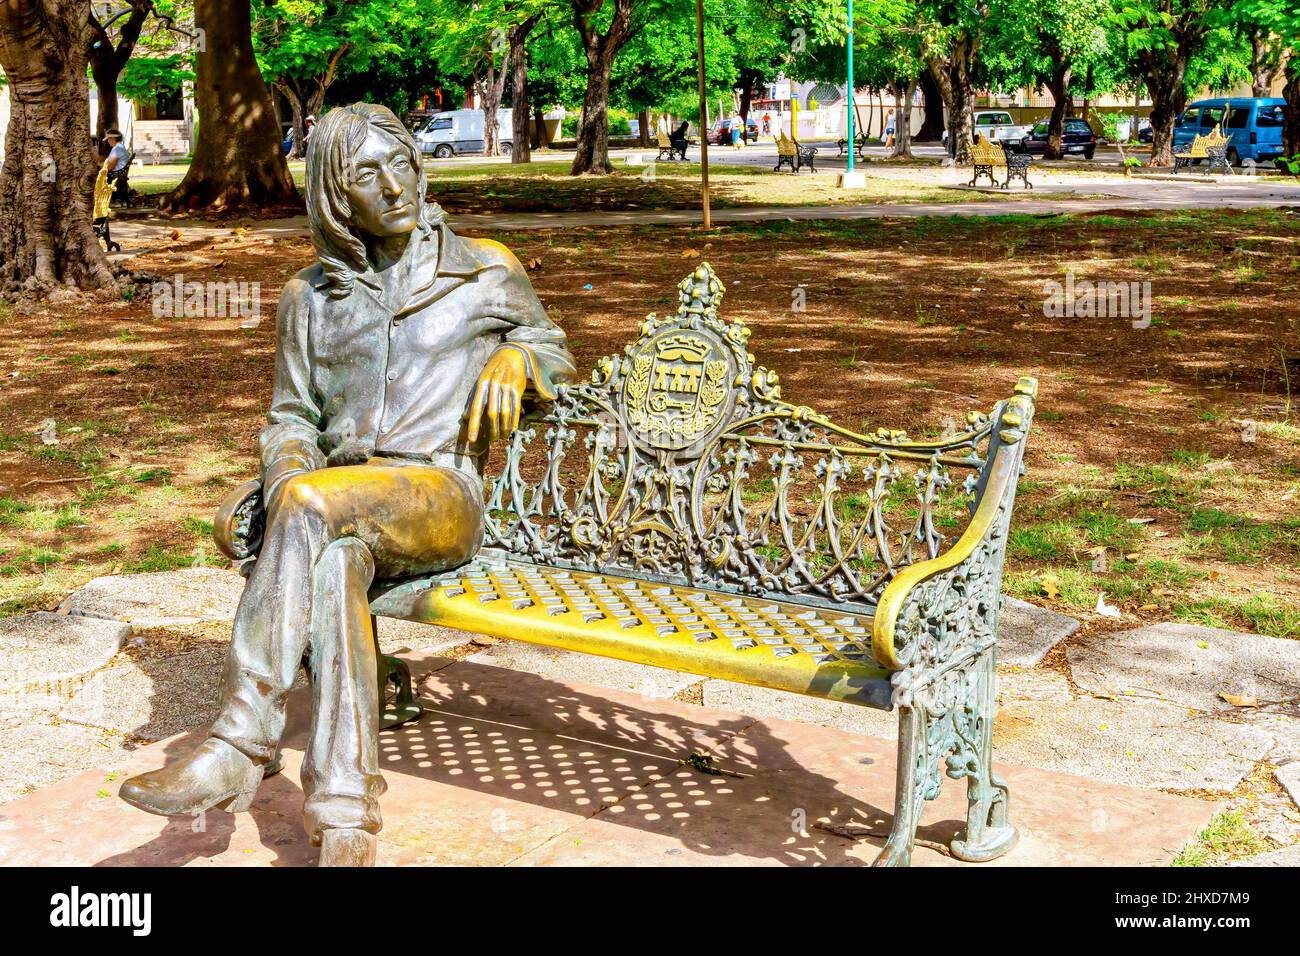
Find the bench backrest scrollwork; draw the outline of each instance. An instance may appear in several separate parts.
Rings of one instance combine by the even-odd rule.
[[[740,320],[725,321],[717,314],[725,288],[705,263],[679,284],[679,309],[665,318],[650,314],[626,352],[599,360],[589,381],[563,389],[556,401],[529,418],[512,437],[501,466],[490,479],[484,548],[506,558],[756,595],[796,597],[806,603],[869,609],[902,567],[933,557],[965,527],[983,488],[1003,406],[989,415],[971,412],[964,430],[939,438],[915,440],[898,430],[859,435],[802,406],[785,403],[777,374],[757,364],[747,348],[751,330]]]

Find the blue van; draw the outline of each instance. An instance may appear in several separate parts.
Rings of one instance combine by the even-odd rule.
[[[1189,146],[1195,136],[1208,134],[1217,126],[1231,138],[1227,153],[1228,161],[1235,166],[1248,159],[1259,165],[1270,164],[1283,153],[1282,136],[1284,98],[1217,98],[1192,103],[1179,118],[1174,131],[1175,151]]]

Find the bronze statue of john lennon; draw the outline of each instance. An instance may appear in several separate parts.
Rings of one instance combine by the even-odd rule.
[[[313,132],[308,149],[306,199],[318,262],[289,281],[280,297],[274,389],[268,424],[260,434],[265,533],[235,619],[218,716],[206,740],[189,755],[162,769],[131,778],[120,788],[123,799],[151,813],[190,815],[214,807],[246,811],[263,776],[276,770],[289,690],[309,649],[313,688],[312,730],[302,766],[305,823],[325,866],[373,862],[383,781],[378,758],[379,709],[376,652],[366,593],[372,580],[439,572],[469,561],[481,544],[484,502],[481,472],[488,441],[511,434],[527,396],[549,399],[575,373],[563,332],[549,320],[518,260],[498,242],[461,239],[447,226],[440,207],[425,201],[426,179],[418,146],[397,118],[382,106],[357,104],[329,112]]]

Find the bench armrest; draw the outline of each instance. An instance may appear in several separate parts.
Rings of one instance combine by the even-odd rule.
[[[892,579],[878,602],[873,624],[872,655],[882,666],[896,671],[904,668],[915,653],[915,645],[904,651],[897,639],[899,620],[908,604],[919,599],[922,585],[956,568],[975,557],[981,549],[995,546],[995,554],[986,556],[995,563],[995,583],[1000,583],[1004,543],[993,540],[1006,525],[1019,476],[1024,444],[1032,418],[1037,387],[1036,379],[1025,377],[1017,383],[1015,396],[1004,403],[999,411],[1000,419],[991,438],[990,456],[975,512],[964,532],[953,546],[934,558],[908,566]]]

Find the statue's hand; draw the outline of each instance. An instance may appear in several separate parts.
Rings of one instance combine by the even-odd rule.
[[[490,439],[495,440],[509,436],[519,424],[522,397],[527,385],[527,369],[523,354],[517,348],[501,348],[492,355],[478,380],[469,414],[468,441],[472,445],[478,440],[481,422],[486,418]]]

